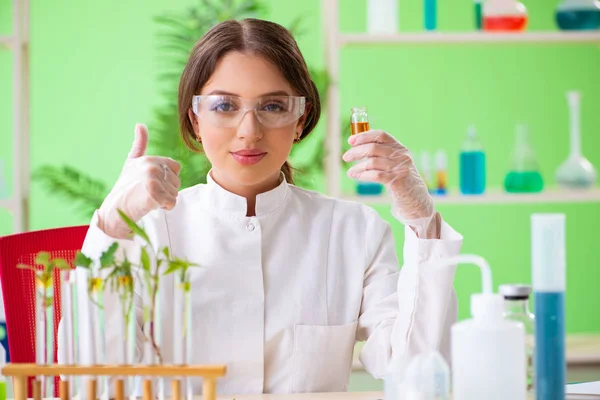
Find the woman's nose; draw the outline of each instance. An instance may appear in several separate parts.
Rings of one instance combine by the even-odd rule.
[[[240,123],[238,127],[237,133],[237,137],[240,139],[258,140],[262,138],[261,126],[260,125],[253,110],[247,110]]]

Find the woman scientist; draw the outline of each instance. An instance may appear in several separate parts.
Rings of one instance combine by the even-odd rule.
[[[426,263],[458,254],[463,238],[442,220],[406,148],[384,131],[370,131],[350,138],[351,149],[342,157],[347,161],[361,161],[348,170],[349,177],[385,184],[393,199],[393,216],[405,225],[404,266],[400,271],[391,227],[372,209],[358,203],[334,199],[294,186],[288,158],[293,145],[305,139],[317,124],[321,110],[320,98],[295,40],[285,28],[272,22],[251,19],[222,22],[211,29],[194,47],[180,79],[178,103],[182,139],[192,151],[203,151],[212,165],[206,183],[178,191],[180,166],[174,159],[145,155],[149,131],[137,124],[133,144],[117,182],[93,218],[82,251],[95,259],[116,239],[131,255],[140,249],[116,211],[120,209],[144,226],[155,246],[169,246],[171,254],[201,265],[191,271],[194,351],[190,363],[227,365],[227,375],[218,382],[221,394],[344,391],[348,385],[354,342],[365,341],[359,360],[375,378],[382,378],[393,353],[410,355],[432,347],[449,357],[449,329],[458,316],[453,284],[455,268],[435,268]],[[116,299],[105,299],[108,364],[116,359],[118,314]],[[173,356],[172,313],[162,313],[164,361],[170,362]],[[173,301],[174,279],[172,273],[161,281],[161,303],[164,311]],[[140,310],[137,338],[142,339]],[[82,283],[80,299],[87,291]]]

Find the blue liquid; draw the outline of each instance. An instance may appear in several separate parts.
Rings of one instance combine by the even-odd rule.
[[[466,194],[481,194],[485,191],[486,181],[486,172],[485,153],[481,151],[475,151],[471,152],[462,152],[460,155],[460,185],[461,193]]]
[[[356,188],[357,194],[360,195],[378,195],[382,193],[383,189],[383,185],[379,184],[380,183],[366,182],[358,182]]]
[[[556,22],[559,28],[563,30],[594,30],[600,28],[600,10],[596,9],[590,9],[588,10],[578,10],[558,11],[556,14]]]
[[[437,22],[436,17],[437,19],[436,0],[424,0],[424,5],[425,27],[426,30],[435,30],[437,26]]]
[[[565,348],[564,303],[564,292],[535,292],[535,391],[537,400],[564,400],[566,379]]]

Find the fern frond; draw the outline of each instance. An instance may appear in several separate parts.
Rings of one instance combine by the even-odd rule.
[[[32,175],[33,180],[39,181],[45,189],[45,190],[66,200],[76,206],[82,216],[91,217],[94,211],[99,208],[108,192],[106,185],[101,181],[94,178],[72,167],[66,165],[59,167],[49,165],[45,165],[38,168]]]

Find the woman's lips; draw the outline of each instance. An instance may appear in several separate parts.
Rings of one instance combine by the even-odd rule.
[[[243,165],[253,165],[257,163],[262,160],[267,153],[259,150],[249,149],[245,149],[231,153],[234,159],[239,163]]]

